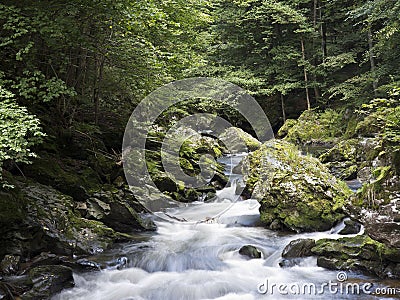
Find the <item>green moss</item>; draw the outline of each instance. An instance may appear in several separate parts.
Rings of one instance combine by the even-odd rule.
[[[388,204],[390,200],[390,195],[394,192],[387,185],[387,181],[394,176],[394,172],[391,166],[382,166],[374,169],[372,173],[375,178],[371,183],[364,184],[360,190],[359,189],[353,198],[352,196],[352,204],[356,206],[366,207],[376,209],[378,209],[380,205],[384,204]]]
[[[314,110],[307,110],[298,118],[297,123],[290,119],[282,128],[280,133],[277,134],[280,136],[284,136],[284,139],[293,143],[299,144],[303,144],[311,141],[330,142],[343,135],[345,128],[342,113],[330,109],[328,109],[322,112],[318,112]]]
[[[283,125],[279,130],[277,134],[278,139],[279,138],[283,138],[287,136],[289,132],[292,128],[293,127],[297,124],[297,120],[291,119],[287,119]]]
[[[26,166],[24,170],[26,175],[36,180],[40,183],[51,186],[72,197],[79,200],[84,199],[87,192],[91,190],[95,190],[99,188],[101,181],[98,175],[94,170],[83,163],[83,162],[71,159],[59,160],[54,157],[44,156],[33,161],[32,165]]]
[[[313,157],[301,155],[296,146],[281,140],[264,143],[260,149],[250,154],[244,161],[243,165],[249,166],[250,173],[245,176],[247,190],[253,192],[253,196],[260,201],[261,220],[269,226],[276,219],[287,228],[298,231],[327,230],[344,217],[342,209],[348,198],[352,193],[345,183],[334,178],[328,171],[326,167]]]
[[[384,260],[398,259],[400,254],[399,249],[389,247],[384,244],[372,239],[367,235],[358,235],[354,237],[346,237],[335,240],[329,239],[321,239],[316,241],[316,245],[311,251],[316,255],[332,258],[337,258],[341,260],[347,260],[356,259],[356,261],[364,260],[369,261],[378,261],[382,262]]]
[[[0,224],[7,224],[14,222],[19,222],[23,221],[26,217],[26,202],[18,187],[8,189],[4,189],[0,188]]]

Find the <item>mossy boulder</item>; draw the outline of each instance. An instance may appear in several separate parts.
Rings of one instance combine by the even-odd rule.
[[[357,271],[382,277],[399,278],[400,274],[400,249],[396,248],[391,248],[382,243],[372,239],[367,235],[358,235],[360,236],[340,238],[336,240],[328,239],[321,239],[316,242],[316,246],[311,249],[312,253],[318,257],[317,264],[319,266],[337,270],[346,270]]]
[[[152,181],[160,192],[177,201],[182,202],[192,202],[204,197],[209,197],[209,191],[215,193],[215,188],[225,186],[228,179],[223,173],[224,168],[216,159],[226,150],[222,144],[214,137],[202,134],[190,128],[177,128],[176,134],[168,140],[167,146],[162,144],[165,137],[165,129],[160,127],[158,131],[152,131],[149,133],[150,141],[146,146],[146,166]],[[194,186],[180,179],[181,174],[194,178],[203,172],[204,178],[211,178],[210,182],[205,182],[201,187]],[[135,151],[130,151],[126,160],[135,159]],[[165,147],[163,154],[161,151],[161,146]],[[243,135],[249,139],[243,131]],[[135,174],[132,174],[132,178],[135,178]],[[137,178],[138,183],[141,180]]]
[[[242,163],[242,168],[250,171],[245,175],[246,189],[261,203],[260,212],[261,220],[265,225],[276,228],[288,229],[299,232],[306,231],[321,231],[329,229],[344,217],[343,207],[352,193],[345,183],[335,178],[319,160],[310,156],[303,156],[295,145],[280,140],[266,142],[259,150],[250,154]]]
[[[15,202],[23,198],[25,216],[14,221],[2,224],[0,231],[1,244],[4,245],[0,250],[1,255],[8,254],[19,255],[23,257],[31,257],[45,251],[49,251],[53,253],[66,255],[95,253],[108,247],[114,242],[120,240],[127,240],[131,237],[125,234],[119,233],[108,227],[101,222],[82,218],[79,212],[75,210],[75,204],[72,198],[59,192],[51,187],[42,185],[31,181],[16,181],[16,186],[20,198],[9,198],[11,206]]]
[[[219,139],[226,142],[226,143],[232,151],[241,152],[255,151],[260,148],[261,142],[259,141],[251,135],[247,133],[241,129],[236,127],[228,127],[219,137]]]
[[[315,143],[328,142],[334,141],[344,133],[345,129],[345,124],[343,121],[343,113],[330,109],[328,109],[322,112],[319,112],[315,110],[307,110],[303,112],[297,120],[288,119],[278,132],[278,136],[290,142],[300,145],[311,142]]]

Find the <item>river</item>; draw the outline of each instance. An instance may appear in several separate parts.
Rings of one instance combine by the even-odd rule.
[[[335,233],[344,225],[341,224],[329,231],[316,233],[294,234],[275,232],[259,226],[258,202],[254,200],[237,200],[237,196],[232,188],[227,188],[218,192],[219,197],[210,203],[197,202],[180,211],[175,211],[175,215],[187,217],[194,216],[210,216],[225,206],[223,213],[214,218],[207,218],[202,222],[187,224],[180,222],[170,222],[159,219],[155,220],[158,230],[154,233],[143,233],[136,242],[122,244],[102,254],[101,259],[111,262],[117,259],[127,262],[121,270],[111,266],[107,269],[97,272],[74,274],[76,286],[55,296],[55,300],[72,299],[76,300],[149,299],[175,300],[182,299],[227,299],[231,300],[266,299],[378,299],[371,296],[330,292],[327,288],[322,295],[311,293],[295,294],[289,291],[290,287],[296,293],[296,286],[315,285],[317,292],[323,284],[331,282],[338,283],[336,271],[330,271],[317,266],[315,257],[302,259],[299,264],[284,269],[279,266],[282,250],[290,241],[299,238],[309,237],[317,239],[326,237],[335,238],[344,237]],[[253,245],[263,253],[261,259],[251,259],[238,253],[243,245]],[[362,283],[373,280],[359,274],[348,274],[348,282]],[[226,157],[221,161],[226,164],[228,173],[238,161],[233,157]],[[286,285],[286,289],[278,292],[277,285]]]

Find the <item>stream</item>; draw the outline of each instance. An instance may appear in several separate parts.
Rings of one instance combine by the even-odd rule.
[[[339,224],[331,230],[324,232],[297,234],[271,231],[259,225],[259,203],[255,200],[241,200],[235,193],[234,185],[218,192],[215,201],[206,203],[198,201],[179,211],[174,211],[175,216],[179,215],[188,219],[192,216],[217,216],[203,222],[188,224],[180,222],[170,222],[155,218],[158,230],[152,233],[141,233],[135,242],[118,245],[113,249],[106,251],[97,258],[110,262],[118,260],[126,263],[124,267],[119,269],[111,264],[109,268],[98,272],[74,274],[75,287],[64,291],[52,298],[58,300],[75,299],[73,300],[152,299],[174,300],[183,299],[270,299],[378,299],[374,296],[350,294],[330,293],[327,289],[323,295],[309,294],[285,295],[271,288],[272,284],[315,284],[318,290],[321,284],[337,281],[337,272],[318,267],[315,256],[303,259],[295,266],[284,268],[279,267],[282,250],[290,241],[299,238],[338,238],[343,236],[336,234],[344,224]],[[251,259],[238,253],[243,245],[253,245],[263,253],[261,259]],[[233,167],[240,161],[241,157],[228,156],[220,159],[226,166],[226,172],[230,175]],[[349,273],[347,282],[376,282],[376,280],[357,274]],[[236,184],[240,184],[240,176],[231,176]],[[264,294],[266,285],[270,288]]]

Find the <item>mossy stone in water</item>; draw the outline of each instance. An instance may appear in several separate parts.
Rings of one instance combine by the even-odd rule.
[[[319,231],[328,230],[344,217],[343,207],[352,193],[345,183],[336,179],[318,159],[302,155],[296,146],[281,140],[265,142],[259,150],[250,154],[244,161],[250,171],[245,177],[247,190],[252,192],[252,196],[261,203],[260,212],[261,221],[268,226],[274,224],[274,228],[284,228],[299,232],[306,231]]]

